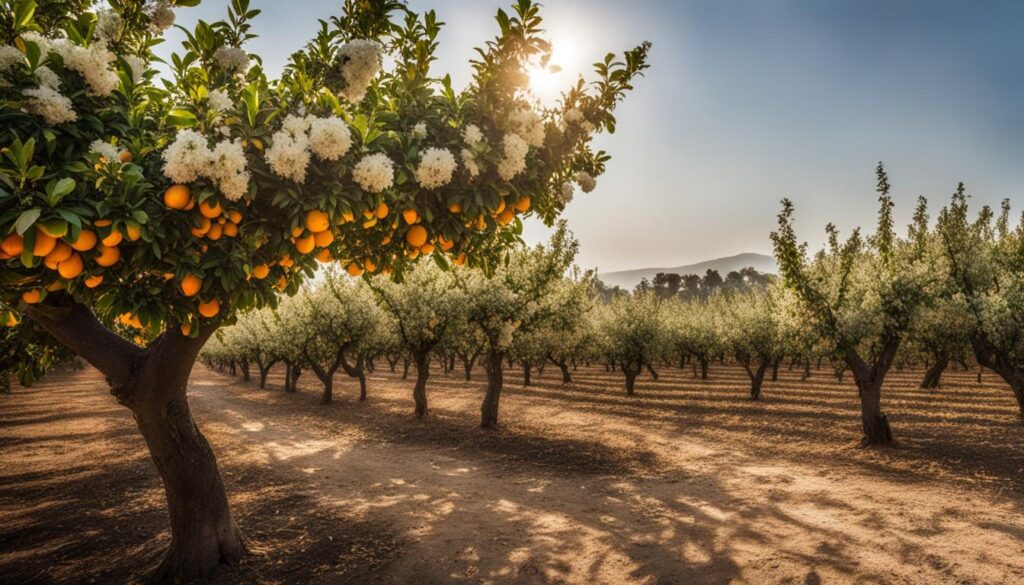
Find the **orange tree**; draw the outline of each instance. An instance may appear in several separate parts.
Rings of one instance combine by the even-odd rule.
[[[613,108],[646,66],[647,44],[596,64],[596,80],[573,85],[555,108],[541,108],[527,91],[526,67],[546,61],[551,47],[542,37],[537,5],[525,0],[496,15],[500,34],[477,51],[470,84],[460,91],[430,69],[440,25],[432,11],[417,16],[396,0],[345,1],[341,15],[323,23],[314,40],[293,55],[280,78],[270,79],[244,45],[253,35],[248,0],[233,0],[226,21],[197,24],[168,64],[174,79],[157,80],[151,49],[174,20],[174,7],[198,5],[199,0],[110,0],[108,9],[90,13],[73,2],[5,0],[0,6],[0,308],[26,315],[105,375],[118,401],[131,409],[165,485],[172,530],[170,550],[154,577],[188,579],[241,559],[246,545],[232,518],[213,452],[191,417],[185,387],[197,354],[211,334],[242,310],[274,305],[279,294],[293,294],[320,262],[340,262],[351,275],[380,272],[399,278],[419,257],[430,256],[441,266],[467,264],[491,271],[520,236],[522,216],[534,214],[551,224],[571,196],[573,181],[588,190],[609,157],[590,148],[593,133],[614,130]],[[136,332],[125,337],[104,324],[115,321]]]

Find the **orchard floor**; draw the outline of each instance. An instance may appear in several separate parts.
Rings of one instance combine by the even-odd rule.
[[[725,583],[1004,584],[1024,582],[1024,430],[1009,390],[988,373],[980,386],[973,372],[951,372],[937,393],[916,389],[920,371],[894,372],[883,399],[900,447],[858,450],[858,403],[853,385],[836,383],[822,371],[803,383],[796,372],[783,371],[779,383],[767,383],[760,403],[746,400],[743,372],[735,367],[713,366],[710,381],[694,380],[689,372],[664,368],[658,381],[643,376],[632,399],[624,395],[621,378],[595,368],[577,370],[574,383],[563,387],[553,367],[523,390],[519,371],[510,373],[501,405],[502,428],[492,432],[476,428],[482,384],[434,372],[429,386],[430,416],[421,422],[412,417],[411,383],[380,369],[369,380],[369,402],[358,403],[353,380],[339,375],[334,404],[321,406],[316,379],[304,374],[297,395],[281,392],[282,371],[273,372],[267,391],[197,365],[190,384],[194,414],[218,455],[236,517],[256,553],[243,566],[215,577],[215,583],[580,583]],[[129,413],[114,402],[97,372],[57,372],[31,388],[0,397],[0,584],[136,582],[169,542],[160,484]]]

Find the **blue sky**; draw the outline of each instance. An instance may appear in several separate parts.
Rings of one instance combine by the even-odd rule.
[[[845,229],[871,225],[876,213],[873,168],[882,159],[889,169],[900,221],[908,221],[916,196],[927,195],[935,212],[962,179],[977,202],[995,204],[1007,196],[1020,207],[1024,168],[1024,2],[917,0],[711,0],[693,1],[549,0],[542,11],[566,80],[608,51],[621,51],[645,39],[653,42],[651,69],[618,111],[619,131],[597,142],[614,157],[594,193],[577,196],[565,214],[581,243],[580,264],[606,271],[647,266],[672,266],[746,251],[771,252],[768,240],[783,195],[795,200],[801,237],[820,245],[826,221]],[[468,79],[471,50],[495,34],[494,11],[506,3],[487,0],[411,0],[413,9],[433,8],[447,25],[441,35],[436,72],[450,72],[458,85]],[[250,51],[264,56],[268,71],[278,72],[289,54],[312,36],[318,18],[327,18],[341,3],[335,0],[251,1],[265,12],[256,20]],[[205,0],[199,8],[179,10],[178,23],[189,27],[198,18],[214,21],[226,12],[227,0]],[[538,224],[528,226],[527,239],[542,240],[548,232]],[[171,35],[162,52],[178,49],[180,36]]]

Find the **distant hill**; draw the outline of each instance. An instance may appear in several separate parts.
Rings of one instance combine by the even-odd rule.
[[[756,253],[742,253],[737,255],[715,259],[693,264],[675,267],[661,268],[649,268],[603,273],[599,273],[598,277],[608,286],[619,286],[627,290],[632,290],[644,277],[651,281],[657,273],[697,274],[702,275],[708,270],[718,270],[722,277],[731,271],[747,267],[752,267],[761,272],[773,273],[777,271],[776,261],[772,256]]]

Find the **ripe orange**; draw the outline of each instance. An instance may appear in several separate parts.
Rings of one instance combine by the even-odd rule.
[[[305,230],[301,227],[294,227],[291,231],[291,237],[294,238],[300,237],[304,231]]]
[[[109,247],[114,247],[120,244],[123,240],[123,236],[120,231],[112,231],[102,240],[102,244]]]
[[[426,228],[421,225],[412,225],[406,233],[406,240],[409,245],[418,248],[424,245],[427,241],[428,235]]]
[[[251,275],[258,280],[264,279],[269,275],[270,269],[268,265],[264,264],[261,264],[254,266],[251,272]]]
[[[316,258],[319,262],[324,263],[328,263],[333,261],[333,257],[330,250],[325,248],[321,250],[317,253]]]
[[[39,257],[45,257],[56,247],[57,241],[56,239],[42,231],[37,229],[35,236],[35,243],[33,249],[33,255]]]
[[[121,163],[130,163],[133,159],[132,153],[128,150],[123,150],[117,155]]]
[[[24,248],[23,238],[17,234],[11,234],[0,243],[0,249],[11,256],[18,256],[23,252]]]
[[[438,243],[442,249],[442,250],[447,251],[451,249],[454,245],[453,241],[449,240],[442,235],[438,235]]]
[[[513,220],[515,216],[515,212],[514,208],[510,207],[505,209],[497,215],[496,219],[499,224],[503,226],[507,225]]]
[[[323,230],[325,231],[318,232],[314,234],[315,243],[317,247],[325,248],[331,244],[334,240],[334,236],[332,232],[328,230]]]
[[[389,208],[387,204],[382,202],[375,210],[375,214],[378,219],[382,219],[387,217],[389,213]]]
[[[402,215],[407,224],[411,225],[416,223],[419,218],[418,212],[415,210],[410,208],[406,209],[402,212]]]
[[[236,210],[230,210],[228,213],[228,217],[231,222],[236,224],[240,224],[243,218],[242,213]]]
[[[201,217],[199,218],[201,221],[199,226],[195,226],[191,228],[191,232],[193,236],[198,237],[202,237],[206,235],[212,227],[212,223],[209,218]]]
[[[62,262],[68,259],[74,252],[70,245],[62,241],[59,240],[51,252],[44,257],[44,262],[55,264]]]
[[[368,229],[374,226],[378,223],[378,219],[374,216],[370,219],[362,223],[363,228]]]
[[[187,297],[195,296],[200,290],[202,286],[202,279],[191,273],[187,273],[180,283],[180,288],[183,294]]]
[[[212,299],[206,302],[200,302],[198,306],[198,312],[204,317],[211,318],[217,315],[220,310],[220,304],[218,299]]]
[[[104,277],[103,275],[96,275],[89,277],[84,281],[86,287],[91,289],[96,287],[100,285],[103,281]]]
[[[316,244],[314,235],[310,234],[304,237],[297,238],[293,241],[298,252],[302,254],[308,254],[314,249]]]
[[[96,264],[102,267],[108,267],[112,266],[118,262],[120,258],[120,250],[116,247],[109,247],[101,244],[95,248],[100,254],[96,260]]]
[[[531,206],[531,201],[530,196],[524,195],[518,200],[513,204],[516,210],[520,212],[525,212],[529,210]]]
[[[466,256],[465,254],[461,254],[453,260],[453,262],[456,266],[460,266],[464,264],[466,260]]]
[[[237,224],[233,222],[226,222],[222,227],[223,234],[228,237],[236,237],[239,232]]]
[[[279,265],[284,268],[288,268],[294,266],[294,260],[288,255],[283,255],[279,262]]]
[[[279,291],[283,292],[288,286],[288,282],[287,277],[283,276],[279,278],[277,284],[276,282],[276,287]]]
[[[212,219],[219,217],[222,214],[223,210],[219,202],[214,201],[211,197],[199,204],[199,210],[202,216]]]
[[[328,215],[326,212],[319,210],[312,210],[307,213],[305,220],[305,225],[308,230],[313,233],[322,232],[330,228],[330,220]]]
[[[109,219],[100,219],[93,222],[95,227],[107,227],[112,225],[113,221]]]
[[[13,327],[19,324],[20,320],[12,311],[8,311],[3,314],[3,325],[7,327]]]
[[[125,227],[127,234],[128,239],[131,241],[137,241],[141,236],[141,227],[134,225],[128,222]]]
[[[366,259],[364,262],[364,267],[366,272],[371,273],[375,273],[377,269],[377,264],[370,259]]]
[[[501,200],[500,199],[498,207],[492,212],[496,215],[501,213],[506,209],[506,205],[504,201],[505,200]]]
[[[180,330],[183,336],[189,337],[191,333],[191,325],[187,323],[180,325]]]
[[[430,255],[434,250],[436,246],[432,243],[428,242],[420,247],[420,252],[425,255]]]
[[[220,239],[224,232],[222,224],[213,224],[207,232],[206,237],[212,241],[216,241]]]
[[[450,212],[453,213],[458,213],[462,211],[462,207],[461,204],[456,202],[457,203],[453,203],[448,206]]]
[[[22,300],[27,304],[36,304],[40,302],[42,297],[42,291],[39,289],[33,289],[24,292],[22,296]]]
[[[71,243],[71,247],[75,250],[82,252],[88,251],[94,248],[98,240],[96,233],[89,230],[82,230],[79,235],[78,239]]]
[[[354,221],[354,214],[350,211],[345,211],[347,212],[343,212],[342,217],[345,222],[350,222]]]
[[[78,277],[82,272],[84,267],[82,257],[77,253],[72,252],[71,256],[58,264],[58,272],[62,278],[71,279]]]
[[[349,275],[353,277],[359,277],[363,272],[363,268],[356,263],[352,262],[346,266],[346,270]]]
[[[187,185],[176,184],[169,187],[164,193],[163,198],[165,206],[171,209],[178,210],[185,210],[192,201],[190,190]]]

